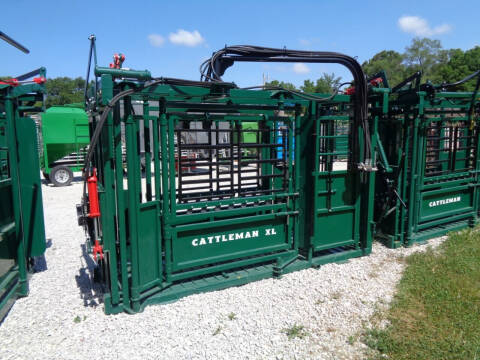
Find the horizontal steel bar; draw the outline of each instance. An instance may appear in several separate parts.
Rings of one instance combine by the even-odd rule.
[[[252,224],[264,221],[273,220],[279,217],[283,216],[294,215],[294,212],[285,212],[287,211],[277,213],[251,216],[248,216],[237,218],[197,223],[182,225],[178,225],[174,227],[177,232],[183,232],[211,228],[219,228],[217,227],[236,225],[243,224],[252,225]]]

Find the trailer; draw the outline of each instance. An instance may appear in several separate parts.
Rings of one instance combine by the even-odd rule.
[[[94,71],[101,84],[102,92],[89,106],[93,131],[85,165],[85,194],[77,207],[79,224],[85,227],[88,246],[98,265],[97,277],[105,287],[105,313],[138,312],[150,304],[168,302],[193,293],[220,289],[327,263],[370,254],[372,240],[373,200],[376,140],[371,131],[375,127],[367,122],[367,98],[365,78],[360,66],[353,58],[337,53],[301,52],[283,49],[268,49],[268,54],[256,47],[228,47],[215,54],[204,67],[205,82],[153,77],[149,72],[95,66]],[[358,91],[353,95],[332,94],[314,95],[281,90],[243,90],[220,80],[226,65],[237,61],[334,62],[348,66],[354,77]],[[147,168],[142,175],[139,143],[144,143]],[[186,142],[186,133],[201,133],[203,141]],[[132,102],[143,100],[142,114],[132,111]],[[336,134],[339,123],[349,123],[346,133]],[[195,158],[181,156],[186,150],[204,154]],[[122,143],[126,143],[126,165],[122,160]],[[339,151],[337,145],[340,139],[348,144]],[[185,171],[194,166],[198,172]],[[91,53],[96,49],[92,38]],[[189,126],[200,122],[201,127]]]
[[[41,117],[41,141],[42,145],[41,160],[41,167],[44,178],[56,186],[68,186],[72,181],[74,176],[73,172],[81,172],[83,166],[86,149],[89,143],[89,125],[87,115],[82,104],[72,104],[68,105],[51,107],[44,112]]]

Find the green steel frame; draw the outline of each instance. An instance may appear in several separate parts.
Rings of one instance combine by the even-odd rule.
[[[376,99],[375,111],[382,115],[379,124],[380,143],[379,153],[382,158],[382,165],[377,178],[376,203],[377,238],[383,239],[388,247],[408,246],[451,231],[474,225],[478,219],[479,153],[479,101],[478,94],[470,92],[448,92],[441,89],[434,90],[433,86],[425,86],[422,90],[418,86],[407,90],[400,90],[391,95],[389,89],[376,89],[372,99]]]
[[[0,89],[0,195],[1,200],[0,205],[0,311],[4,314],[17,296],[26,296],[28,292],[28,271],[32,268],[34,258],[43,255],[46,246],[43,213],[36,127],[34,122],[27,113],[37,113],[44,108],[36,105],[42,103],[45,90],[44,84],[31,83],[27,82],[19,85],[1,84]],[[46,70],[42,67],[39,72],[40,76],[45,77]]]
[[[352,117],[353,97],[348,95],[324,96],[325,101],[308,100],[285,91],[241,90],[225,84],[187,86],[163,84],[145,86],[151,78],[150,73],[95,67],[95,74],[101,78],[102,91],[97,110],[91,113],[92,129],[96,128],[101,115],[117,94],[133,89],[133,93],[123,97],[108,115],[94,150],[93,165],[98,172],[101,219],[87,219],[88,201],[84,196],[80,219],[82,224],[86,224],[90,249],[98,239],[106,257],[100,261],[106,292],[104,297],[106,313],[139,312],[148,304],[170,301],[192,293],[219,289],[370,253],[372,240],[374,173],[360,171],[356,165],[365,161],[362,156],[366,133]],[[190,122],[202,122],[201,132],[208,133],[208,143],[187,144],[182,142],[182,131],[191,131]],[[142,175],[140,163],[140,143],[145,147],[146,169]],[[208,156],[198,159],[182,154],[204,149]],[[143,101],[143,113],[132,112],[132,101]],[[369,140],[374,152],[376,148],[376,134]],[[188,173],[183,170],[193,166],[197,171]],[[121,153],[126,146],[126,163]],[[376,118],[370,130],[376,130]]]

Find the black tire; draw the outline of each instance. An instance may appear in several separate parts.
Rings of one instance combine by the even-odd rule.
[[[50,180],[54,186],[62,187],[63,186],[69,186],[73,179],[73,173],[69,167],[59,165],[53,168],[50,174]]]
[[[42,174],[44,178],[47,182],[50,181],[49,173],[48,175],[46,172],[42,172]]]

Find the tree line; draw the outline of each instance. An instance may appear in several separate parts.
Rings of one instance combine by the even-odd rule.
[[[435,84],[456,82],[480,69],[480,45],[465,51],[458,49],[443,49],[440,41],[427,38],[414,38],[410,45],[406,47],[403,53],[392,50],[384,50],[377,53],[370,59],[361,64],[367,76],[372,76],[383,69],[386,73],[390,86],[394,86],[417,71],[423,71],[423,81],[430,81]],[[47,95],[46,106],[80,103],[84,101],[83,93],[85,85],[85,79],[78,77],[73,79],[68,77],[49,78],[46,83]],[[324,73],[321,77],[315,80],[306,79],[298,88],[292,83],[275,80],[265,83],[266,87],[280,87],[293,90],[298,90],[311,93],[330,93],[340,85],[342,81],[341,77],[337,77],[334,73]],[[476,81],[472,80],[461,86],[459,90],[472,91]]]
[[[429,81],[436,84],[457,82],[480,69],[480,45],[465,51],[461,49],[443,49],[440,41],[427,38],[414,38],[410,45],[406,47],[403,53],[392,50],[383,50],[376,54],[370,59],[361,65],[367,76],[372,76],[381,71],[385,71],[391,88],[416,72],[421,70],[423,83]],[[294,89],[307,92],[330,93],[341,84],[341,78],[331,74],[324,73],[321,77],[314,82],[310,80],[305,80],[302,86],[296,89],[295,85],[275,80],[264,84],[268,86],[279,86],[289,89]],[[459,90],[472,91],[476,84],[474,79],[458,87]]]

